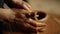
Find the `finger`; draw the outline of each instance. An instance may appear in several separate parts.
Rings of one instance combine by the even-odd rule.
[[[36,23],[36,26],[39,27],[45,27],[47,25],[44,23]]]
[[[46,30],[44,27],[38,27],[36,28],[38,32],[42,32]]]
[[[27,23],[24,24],[24,25],[26,29],[28,29],[30,31],[36,32],[36,27],[33,26]]]
[[[31,5],[27,4],[29,3],[24,2],[25,5],[27,5],[27,7],[31,9],[32,8]]]
[[[23,4],[22,7],[30,12],[32,12],[30,8],[25,4]]]
[[[28,20],[31,22],[28,22],[32,25],[36,27],[43,27],[47,25],[45,23],[41,23],[33,20],[31,19]]]
[[[23,1],[24,0],[12,0],[13,2],[17,4],[22,5]]]

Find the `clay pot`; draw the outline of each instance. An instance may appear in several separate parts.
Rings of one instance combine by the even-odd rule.
[[[38,17],[35,16],[36,21],[40,22],[36,25],[38,25],[40,23],[45,23],[46,24],[44,28],[42,30],[43,32],[39,31],[41,32],[37,31],[37,34],[46,34],[44,32],[46,32],[47,28],[48,23],[47,25],[47,23],[49,19],[49,17],[48,13],[43,11],[38,11],[38,9],[35,13],[35,15],[39,16],[38,15],[40,16]],[[37,28],[38,28],[38,27],[37,26]]]
[[[38,34],[45,32],[47,29],[46,30],[47,23],[45,22],[47,22],[49,18],[48,13],[47,13],[43,11],[39,11],[37,9],[35,13],[34,11],[35,15],[34,17],[36,22],[38,22],[36,24],[37,28],[36,26],[37,30],[39,28],[38,25],[40,23],[46,24],[44,25],[43,26],[43,27],[40,32],[38,30],[37,33]],[[42,31],[42,32],[41,33],[41,31]]]
[[[43,23],[47,21],[48,19],[48,14],[46,12],[40,11],[37,10],[35,13],[35,17],[36,21],[39,21]]]

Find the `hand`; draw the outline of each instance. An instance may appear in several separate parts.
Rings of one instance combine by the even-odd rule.
[[[5,0],[5,2],[9,7],[14,8],[21,8],[22,9],[23,8],[27,10],[31,10],[32,8],[28,3],[23,1],[24,0]]]
[[[21,5],[23,4],[23,0],[5,0],[4,2],[11,8],[22,8]],[[19,4],[19,5],[18,6],[18,4]]]
[[[9,23],[11,23],[13,25],[14,23],[16,23],[18,29],[23,30],[24,31],[25,30],[25,31],[35,32],[39,30],[40,31],[41,29],[44,28],[46,24],[42,23],[37,24],[38,22],[34,20],[31,19],[25,18],[25,16],[23,16],[23,15],[21,12],[23,11],[17,8],[17,9],[0,9],[0,18],[2,21],[6,22],[6,20],[9,21]],[[18,4],[20,6],[21,4],[19,4],[19,1],[16,0],[13,0],[14,5],[17,7],[17,5],[15,5],[15,4]],[[26,12],[25,10],[22,10]],[[43,27],[40,27],[40,26],[43,26]],[[36,27],[38,26],[39,28]],[[16,3],[16,1],[18,2]],[[15,8],[15,7],[14,8]],[[20,7],[19,7],[20,8]],[[28,12],[28,11],[27,11]]]
[[[36,31],[41,31],[41,29],[43,29],[45,27],[46,24],[45,23],[40,23],[32,19],[29,19],[29,18],[25,18],[25,16],[23,16],[21,12],[18,11],[23,11],[19,9],[12,9],[11,11],[10,9],[0,9],[0,21],[3,20],[3,22],[7,22],[7,23],[9,22],[11,25],[14,25],[16,23],[16,25],[18,29],[24,31],[25,30],[25,31],[29,31],[29,32],[36,32]],[[12,11],[12,10],[14,10]],[[7,22],[7,21],[9,21]],[[6,21],[5,20],[6,20]]]
[[[18,9],[14,9],[12,10],[16,12],[17,11],[18,12],[16,17],[20,17],[16,19],[16,21],[20,21],[16,23],[18,28],[21,30],[26,31],[24,32],[28,31],[31,32],[44,31],[44,29],[46,25],[45,23],[40,23],[40,21],[38,21],[34,20],[30,15],[30,18],[29,18],[25,15],[29,13],[25,11],[27,10]],[[19,13],[19,11],[20,11],[20,12]],[[31,13],[30,12],[30,14],[31,14]]]

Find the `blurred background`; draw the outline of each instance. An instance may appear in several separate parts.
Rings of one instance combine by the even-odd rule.
[[[60,16],[60,0],[27,0],[31,6],[35,9],[40,10],[45,10],[49,13],[53,14],[58,15]]]

